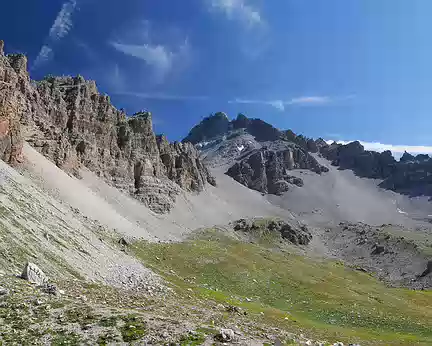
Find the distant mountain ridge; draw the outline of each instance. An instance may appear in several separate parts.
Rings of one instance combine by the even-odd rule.
[[[399,161],[395,159],[390,151],[378,152],[365,150],[359,141],[343,144],[335,143],[329,144],[321,138],[315,140],[304,136],[295,134],[292,130],[280,130],[260,119],[251,119],[240,113],[236,119],[230,121],[227,115],[221,111],[204,119],[192,129],[183,142],[192,142],[207,156],[209,148],[216,145],[228,152],[235,152],[235,147],[244,146],[240,139],[246,134],[251,136],[248,141],[254,141],[252,152],[245,156],[246,150],[231,158],[231,166],[226,173],[243,184],[264,193],[270,193],[281,194],[289,189],[284,182],[299,186],[303,185],[299,180],[294,181],[287,172],[293,169],[310,169],[319,174],[324,173],[326,168],[318,169],[311,154],[317,154],[325,158],[340,169],[350,169],[358,176],[364,178],[381,179],[380,187],[411,196],[432,196],[432,160],[428,155],[422,154],[415,156],[405,152]],[[268,180],[266,175],[270,173],[271,189],[263,181]],[[272,153],[267,152],[269,145],[273,146]],[[232,142],[232,151],[225,149]],[[276,143],[280,149],[273,150]],[[275,160],[283,160],[275,165]],[[267,173],[263,176],[263,166]]]

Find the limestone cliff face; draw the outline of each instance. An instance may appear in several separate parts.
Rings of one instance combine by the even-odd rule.
[[[79,175],[79,170],[83,165],[116,187],[131,194],[156,212],[163,213],[169,211],[173,207],[176,195],[182,190],[201,192],[207,182],[215,184],[214,180],[199,158],[199,154],[192,145],[178,143],[170,144],[166,139],[158,141],[153,131],[151,114],[147,112],[140,112],[130,117],[112,105],[108,96],[99,94],[94,81],[87,81],[82,77],[48,77],[38,83],[30,81],[26,68],[27,59],[20,55],[12,55],[4,57],[3,53],[0,57],[0,153],[3,159],[9,162],[19,161],[22,145],[21,131],[28,142],[62,169],[72,174]]]
[[[0,41],[0,158],[9,163],[14,164],[21,161],[22,141],[21,131],[19,122],[20,118],[20,114],[24,106],[23,98],[20,92],[25,84],[29,82],[29,78],[26,69],[27,61],[25,57],[20,55],[16,55],[5,57],[3,51],[3,41]]]

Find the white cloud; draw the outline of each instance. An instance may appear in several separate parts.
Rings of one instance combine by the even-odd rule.
[[[286,104],[293,105],[297,104],[300,105],[307,105],[320,104],[324,104],[328,103],[332,101],[329,97],[325,96],[306,96],[302,97],[294,98],[287,102]]]
[[[109,44],[118,51],[122,53],[141,60],[151,67],[154,73],[154,82],[161,83],[175,68],[179,68],[187,62],[190,56],[191,52],[190,46],[187,38],[182,41],[175,40],[173,44],[173,37],[168,37],[170,44],[157,42],[156,37],[150,33],[151,24],[147,21],[141,21],[138,26],[133,25],[128,29],[127,35],[123,35],[121,39],[110,40]],[[134,36],[132,43],[130,39],[125,39],[126,36]],[[156,32],[155,35],[160,34],[160,32]]]
[[[169,72],[172,68],[173,64],[176,54],[168,49],[167,47],[160,45],[152,45],[148,44],[138,45],[131,45],[113,42],[110,44],[117,50],[123,53],[131,56],[137,58],[144,60],[147,64],[151,66],[155,69],[157,74],[160,78],[164,78]]]
[[[36,68],[53,58],[53,50],[51,46],[55,43],[59,41],[63,38],[68,35],[73,26],[72,17],[77,5],[76,0],[70,0],[64,3],[49,31],[47,38],[45,40],[46,43],[42,46],[32,66],[32,70]]]
[[[239,20],[243,23],[249,27],[257,26],[263,23],[263,20],[260,13],[258,9],[247,3],[247,0],[211,0],[211,7],[222,12],[230,19],[235,20]]]
[[[229,101],[229,103],[250,104],[257,104],[268,105],[273,107],[281,111],[284,111],[286,107],[292,105],[304,106],[311,105],[309,106],[318,105],[322,105],[330,103],[344,98],[331,98],[327,96],[303,96],[301,97],[293,98],[287,101],[279,100],[269,100],[271,101],[260,100],[244,99],[238,98]]]
[[[363,145],[366,150],[381,152],[388,150],[392,152],[395,157],[400,157],[405,151],[414,154],[432,154],[432,146],[421,146],[401,145],[385,144],[378,142],[372,142],[358,141]],[[329,145],[335,141],[341,144],[347,144],[354,141],[338,140],[325,140]]]
[[[51,59],[53,55],[53,51],[52,48],[46,45],[43,45],[40,51],[33,64],[33,68],[35,68],[39,66],[45,62]]]
[[[59,40],[66,36],[72,28],[73,24],[72,19],[72,15],[75,10],[76,6],[76,0],[71,0],[64,3],[53,24],[49,32],[49,38],[54,41]]]
[[[177,95],[161,93],[149,93],[129,92],[114,92],[114,94],[127,96],[131,96],[146,99],[162,100],[173,101],[201,101],[208,100],[208,96],[193,96]]]

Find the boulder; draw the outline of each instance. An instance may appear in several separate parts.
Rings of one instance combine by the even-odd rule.
[[[234,331],[231,329],[227,329],[221,328],[219,333],[216,337],[219,341],[226,342],[231,342],[236,340],[236,337]]]
[[[21,279],[22,278],[30,282],[39,285],[37,286],[42,286],[47,284],[48,282],[48,278],[44,273],[36,264],[29,262],[27,262],[25,266],[21,275]]]

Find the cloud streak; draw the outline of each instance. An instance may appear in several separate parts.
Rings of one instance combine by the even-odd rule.
[[[66,36],[73,27],[72,16],[75,10],[77,4],[75,0],[71,0],[64,3],[53,24],[49,32],[49,38],[54,41],[59,40]]]
[[[406,151],[413,154],[432,154],[432,146],[423,146],[401,145],[385,144],[378,142],[372,142],[358,141],[363,145],[366,150],[381,152],[388,150],[392,152],[394,156],[399,157]],[[340,140],[326,140],[327,143],[330,144],[334,142],[334,141],[341,144],[347,144],[354,141]]]
[[[159,79],[162,79],[169,73],[173,66],[173,62],[176,57],[176,53],[170,50],[166,47],[162,45],[153,45],[149,44],[137,45],[132,45],[114,42],[111,42],[111,45],[118,51],[130,56],[140,59],[144,61],[150,66],[154,68],[157,75]]]
[[[218,11],[223,13],[225,16],[231,20],[238,20],[248,27],[252,27],[260,25],[263,23],[263,20],[259,10],[254,7],[247,2],[247,0],[210,0],[211,8]]]
[[[32,69],[38,68],[39,66],[53,58],[53,50],[52,45],[64,38],[69,33],[73,26],[72,16],[76,8],[77,4],[76,0],[70,0],[64,3],[49,31],[49,33],[45,40],[45,44],[41,48],[33,64]]]
[[[123,92],[114,92],[114,94],[125,96],[129,96],[146,99],[160,100],[171,101],[204,101],[210,99],[206,96],[197,96],[177,95],[161,93],[149,93],[129,92],[125,92],[121,91]]]
[[[289,100],[285,101],[281,100],[272,100],[268,101],[264,100],[246,99],[238,98],[228,101],[229,103],[248,104],[254,104],[267,105],[275,108],[281,111],[285,110],[287,106],[315,106],[328,104],[339,100],[348,98],[349,97],[339,98],[333,98],[326,96],[303,96],[301,97],[293,98]]]
[[[180,43],[170,44],[155,43],[154,39],[150,33],[150,23],[147,21],[143,21],[141,26],[132,30],[129,34],[141,36],[132,43],[131,42],[123,39],[115,39],[110,41],[109,45],[119,52],[134,58],[144,61],[154,72],[154,80],[158,83],[162,83],[165,79],[174,69],[188,60],[190,53],[190,46],[187,38]]]

